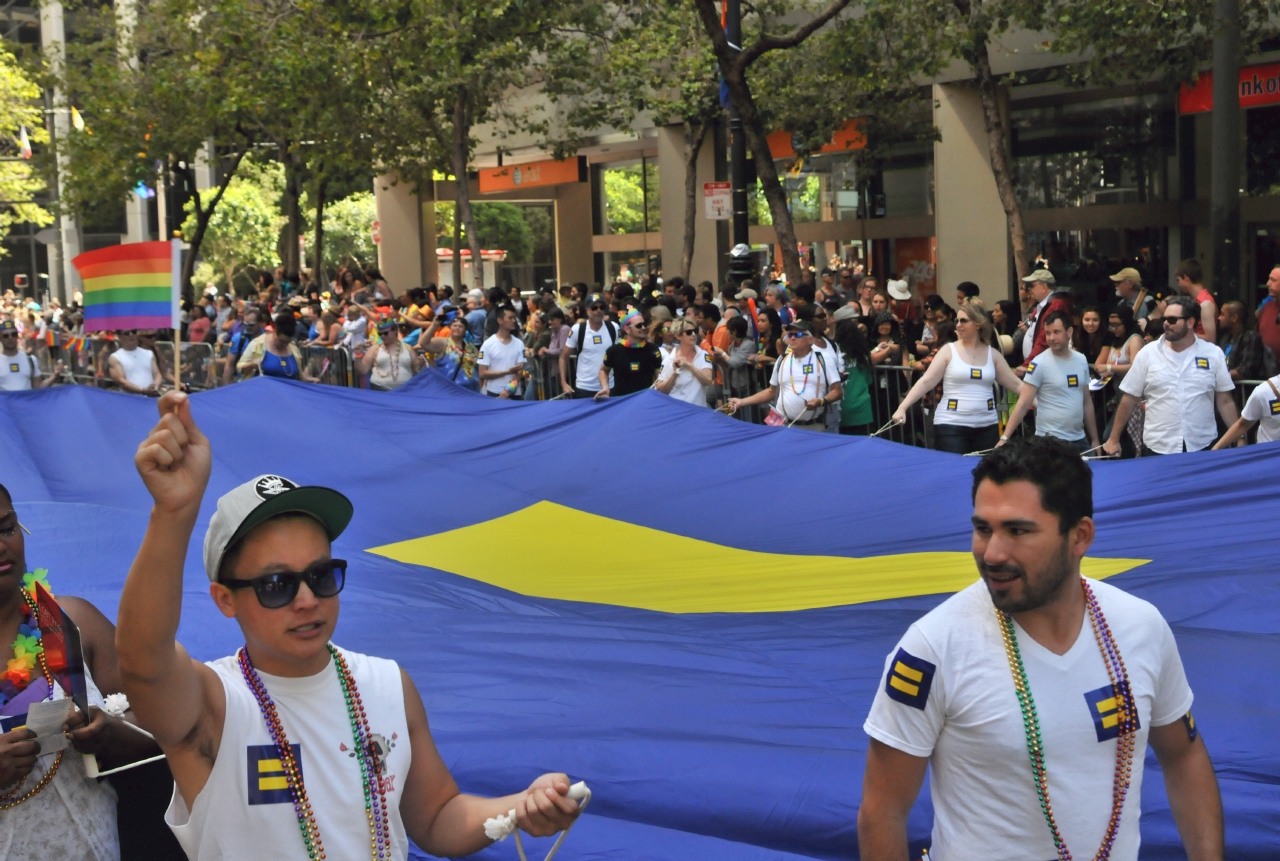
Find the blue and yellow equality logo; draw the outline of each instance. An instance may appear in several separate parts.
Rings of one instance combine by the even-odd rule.
[[[981,368],[970,368],[970,375],[971,379],[975,379],[979,380],[983,378],[982,377],[983,372]]]
[[[1117,738],[1120,730],[1119,726],[1121,698],[1117,696],[1113,685],[1108,685],[1096,690],[1084,693],[1084,698],[1088,704],[1095,727],[1098,743]],[[1139,718],[1135,710],[1132,716],[1132,724],[1135,731],[1140,728]]]
[[[248,805],[256,805],[287,803],[293,802],[283,764],[279,756],[279,752],[275,744],[251,745],[247,746],[248,786]],[[301,777],[303,768],[301,749],[300,744],[290,744],[291,749]]]
[[[603,516],[544,500],[510,513],[471,525],[372,548],[366,551],[401,563],[426,566],[531,597],[626,607],[669,613],[720,613],[785,612],[960,591],[979,579],[971,551],[916,551],[861,557],[772,553],[732,547]],[[1083,575],[1101,580],[1143,565],[1149,560],[1087,557],[1081,561]],[[581,536],[583,552],[564,556],[564,535]],[[612,552],[622,546],[646,548],[643,557]],[[608,576],[601,576],[599,553],[609,553]]]
[[[916,657],[899,647],[886,676],[885,692],[893,700],[921,710],[925,708],[937,666],[932,663]]]
[[[1270,412],[1271,415],[1280,415],[1280,400],[1273,400],[1269,402]]]
[[[1079,379],[1078,375],[1067,375],[1067,385],[1071,388],[1075,388],[1079,386]]]
[[[1210,364],[1208,358],[1200,357],[1195,358],[1195,367],[1202,369],[1210,369]]]

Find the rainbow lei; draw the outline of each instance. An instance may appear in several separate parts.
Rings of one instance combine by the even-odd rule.
[[[0,676],[0,705],[6,703],[25,689],[34,677],[40,658],[44,651],[41,641],[41,634],[34,612],[31,608],[35,597],[35,584],[39,583],[47,590],[52,591],[47,580],[47,569],[37,569],[23,575],[23,589],[32,600],[24,600],[24,616],[13,646],[14,657],[9,660],[6,670]]]

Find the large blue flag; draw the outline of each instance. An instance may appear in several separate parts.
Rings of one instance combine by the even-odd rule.
[[[193,397],[193,413],[213,444],[213,476],[187,563],[181,641],[201,660],[229,654],[241,644],[237,627],[210,602],[198,546],[219,494],[263,472],[340,489],[355,502],[355,517],[334,551],[352,563],[335,640],[345,647],[394,658],[409,671],[424,696],[437,744],[464,791],[492,794],[515,792],[543,771],[562,770],[591,783],[596,797],[562,852],[566,858],[698,861],[857,857],[855,825],[867,739],[861,729],[889,650],[913,620],[977,577],[968,549],[972,460],[883,442],[752,426],[648,392],[606,402],[518,403],[473,396],[428,373],[391,395],[262,379]],[[1231,859],[1280,858],[1280,588],[1276,562],[1280,443],[1229,451],[1094,465],[1098,534],[1085,571],[1155,603],[1173,626],[1196,698],[1195,713],[1222,783]],[[154,401],[79,387],[0,396],[0,472],[29,528],[28,564],[48,568],[55,591],[85,596],[113,617],[124,578],[144,530],[151,501],[132,466],[133,450],[156,420]],[[1142,858],[1182,857],[1158,767],[1151,756],[1143,789]],[[931,813],[926,791],[910,819],[914,846],[927,839]],[[484,859],[514,859],[509,842],[482,852]]]

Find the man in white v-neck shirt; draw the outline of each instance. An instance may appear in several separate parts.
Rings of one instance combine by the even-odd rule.
[[[907,819],[929,766],[934,814],[930,861],[1046,861],[1059,857],[1094,858],[1102,848],[1112,861],[1137,861],[1145,748],[1150,744],[1160,763],[1173,815],[1189,861],[1222,861],[1224,849],[1222,805],[1213,767],[1191,715],[1192,696],[1171,630],[1154,606],[1103,582],[1083,580],[1079,566],[1094,537],[1091,470],[1070,445],[1050,436],[1015,440],[985,457],[974,471],[972,549],[981,579],[914,623],[887,658],[884,675],[864,728],[871,738],[857,823],[862,861],[899,861],[907,856]]]

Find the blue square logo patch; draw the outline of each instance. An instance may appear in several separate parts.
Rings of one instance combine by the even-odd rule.
[[[1195,364],[1197,368],[1204,369],[1210,369],[1210,364],[1208,358],[1198,357],[1195,360]]]
[[[8,366],[11,373],[20,373],[20,367],[18,363],[12,363]]]
[[[1076,375],[1067,375],[1067,383],[1069,388],[1075,388],[1079,387],[1079,377]]]
[[[981,368],[970,368],[970,375],[971,379],[982,379],[982,373],[983,373]]]
[[[1270,414],[1274,416],[1276,415],[1280,415],[1280,400],[1274,400],[1269,402]]]
[[[256,805],[289,803],[293,802],[284,768],[275,743],[265,745],[251,745],[247,747],[248,783],[248,805]],[[304,772],[300,744],[290,744],[300,775]]]
[[[1094,724],[1098,742],[1102,742],[1117,738],[1120,730],[1119,725],[1120,718],[1119,709],[1121,701],[1111,684],[1084,694]],[[1140,722],[1136,710],[1131,716],[1134,732],[1140,728]]]
[[[954,411],[958,410],[958,399],[948,399],[946,405],[946,409],[950,411]]]
[[[890,666],[885,683],[885,692],[891,699],[917,709],[923,710],[927,702],[936,668],[934,664],[911,655],[900,647]]]
[[[1027,373],[1033,373],[1036,369],[1037,365],[1034,361],[1027,364]]]
[[[602,336],[598,335],[593,335],[592,340],[593,344],[598,345],[602,344]]]

